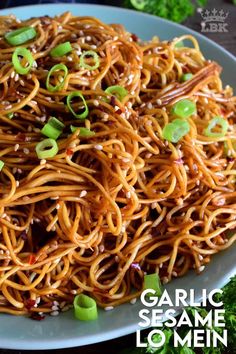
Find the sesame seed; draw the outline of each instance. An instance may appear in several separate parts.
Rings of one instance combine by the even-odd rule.
[[[178,276],[177,272],[173,271],[172,274],[175,278],[176,277]]]
[[[89,29],[91,26],[92,25],[86,24],[84,26],[85,29]]]
[[[24,86],[25,84],[23,80],[21,79],[19,82],[21,86]]]
[[[119,106],[115,106],[114,109],[116,111],[118,111],[120,109]]]
[[[156,102],[158,105],[162,105],[162,101],[159,99],[157,99]]]
[[[72,33],[71,36],[72,39],[76,39],[77,37],[78,36],[74,33]]]
[[[97,45],[91,45],[91,49],[97,49]]]
[[[41,165],[47,164],[45,163],[47,162],[46,159],[41,159],[40,164]]]
[[[19,144],[15,144],[14,149],[14,151],[17,151],[19,148]]]
[[[198,257],[201,262],[203,259],[203,257],[200,253]]]
[[[133,103],[129,102],[128,101],[127,106],[130,110],[132,108],[132,104]]]
[[[29,81],[32,77],[32,75],[30,74],[29,75],[28,73],[27,78]]]
[[[52,316],[58,316],[59,315],[59,311],[53,311],[49,314]]]
[[[62,308],[66,305],[66,301],[64,301],[60,303],[59,307]]]
[[[140,108],[144,108],[146,104],[144,103],[142,103],[140,107]]]
[[[100,245],[99,248],[99,250],[101,253],[104,252],[105,248],[104,245]]]
[[[134,298],[130,300],[130,304],[134,305],[137,301],[137,298]]]
[[[169,280],[167,277],[163,277],[162,279],[162,283],[165,284],[166,284],[170,281]]]
[[[79,34],[80,36],[84,36],[84,32],[81,30],[80,29]]]
[[[204,264],[203,266],[200,266],[198,270],[200,271],[198,272],[202,272],[205,268]]]
[[[11,75],[9,76],[12,78],[14,78],[15,74],[16,74],[15,71],[12,71]]]
[[[24,201],[28,201],[30,198],[28,196],[24,196],[23,199]]]
[[[74,295],[78,293],[77,292],[76,290],[71,290],[70,293]]]
[[[55,306],[59,306],[59,302],[58,301],[54,301],[51,303]]]
[[[150,102],[148,102],[147,107],[148,109],[152,109],[153,107],[152,103]]]
[[[16,180],[16,187],[19,187],[19,182],[20,181]]]
[[[126,193],[126,196],[129,200],[131,197],[131,192],[129,191]]]
[[[95,106],[99,106],[99,101],[98,100],[94,100],[93,102]]]
[[[53,305],[51,309],[54,311],[57,311],[59,309],[57,305],[54,305],[54,307]]]
[[[131,95],[135,95],[135,91],[131,91]]]
[[[81,198],[87,195],[87,191],[86,190],[82,190],[79,196]]]
[[[64,306],[61,310],[61,312],[65,312],[69,310],[70,308],[70,306],[68,305],[66,306]]]
[[[121,233],[124,233],[126,230],[126,228],[124,224],[121,228]]]
[[[122,160],[125,164],[126,163],[130,162],[130,159],[128,158],[122,158]]]
[[[37,101],[33,100],[29,101],[33,104],[37,105],[38,104]]]
[[[31,273],[31,275],[29,276],[29,280],[31,284],[32,283],[34,279],[37,274],[35,272]]]
[[[36,300],[36,304],[39,304],[41,300],[40,297],[37,297]]]
[[[18,72],[15,76],[14,80],[16,83],[19,79],[19,76]]]
[[[112,306],[108,306],[104,308],[105,311],[109,311],[114,309],[114,307]]]
[[[25,154],[29,154],[29,152],[30,152],[28,148],[23,148],[24,155]]]
[[[50,97],[46,97],[44,98],[48,101],[52,101],[52,98]]]
[[[109,115],[106,113],[104,113],[103,118],[103,119],[108,120],[109,119]]]
[[[9,105],[4,108],[7,110],[12,108],[12,105]]]
[[[76,51],[77,55],[81,55],[82,51],[80,50],[78,50]]]
[[[3,213],[1,217],[1,218],[5,218],[7,216],[6,213]]]
[[[49,198],[52,200],[56,200],[59,199],[59,196],[57,196]]]
[[[67,57],[68,61],[73,61],[73,58],[70,56]],[[62,80],[63,82],[63,79]]]
[[[163,263],[160,263],[159,265],[159,269],[161,269],[163,267]]]
[[[84,38],[88,41],[91,41],[92,37],[91,39],[91,36],[87,36]]]
[[[103,150],[103,146],[99,144],[97,144],[93,147],[97,150],[101,150],[99,151]]]
[[[60,204],[57,203],[55,208],[58,210],[59,208],[60,210]]]
[[[153,202],[151,205],[151,209],[155,209],[157,205],[157,202]]]

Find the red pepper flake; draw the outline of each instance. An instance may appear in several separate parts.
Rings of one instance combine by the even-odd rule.
[[[138,42],[139,38],[136,34],[132,33],[131,36],[131,37],[134,42]]]
[[[111,96],[110,103],[114,108],[116,104],[116,100],[115,96]]]
[[[32,299],[28,298],[30,299],[26,299],[24,302],[24,304],[27,310],[30,310],[33,306],[34,308],[34,306],[36,303],[36,301]]]
[[[35,263],[36,262],[36,258],[34,254],[30,254],[29,256],[28,263],[31,265]]]
[[[225,116],[227,113],[225,109],[221,108],[220,112],[221,110],[221,115]]]
[[[230,162],[234,162],[235,160],[235,158],[231,157],[227,157],[227,161]]]
[[[161,57],[164,59],[168,59],[168,58],[166,54],[161,54]]]
[[[44,319],[45,319],[45,315],[41,315],[37,313],[32,313],[30,316],[31,319],[33,320],[40,321]]]
[[[122,114],[122,110],[120,109],[119,109],[115,112],[118,114]]]
[[[72,156],[74,152],[73,151],[73,150],[69,148],[67,149],[66,150],[66,155],[68,156]]]
[[[26,141],[26,135],[23,133],[18,133],[16,137],[16,140],[21,141]]]

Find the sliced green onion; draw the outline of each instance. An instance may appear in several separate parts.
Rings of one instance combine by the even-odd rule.
[[[186,118],[196,113],[196,105],[194,102],[187,99],[185,99],[178,101],[172,108],[171,113],[177,116],[182,118]]]
[[[10,120],[11,119],[14,117],[14,113],[12,112],[10,113],[8,113],[7,116]]]
[[[62,43],[58,45],[50,51],[50,55],[53,57],[59,57],[63,56],[68,53],[72,51],[72,47],[70,42],[68,41],[64,43]]]
[[[146,4],[147,4],[147,0],[130,0],[132,5],[133,5],[134,8],[139,10],[143,10]]]
[[[57,154],[58,150],[58,146],[55,140],[50,138],[48,139],[46,139],[40,142],[36,145],[36,152],[39,159],[45,159],[54,157]]]
[[[23,44],[36,37],[37,33],[34,27],[23,27],[16,30],[9,32],[5,34],[5,38],[8,43],[13,46],[15,46]]]
[[[41,130],[41,133],[48,137],[53,139],[56,140],[62,133],[63,129],[65,126],[63,123],[56,118],[55,117],[51,117],[48,122],[44,126]]]
[[[4,166],[4,163],[1,159],[0,161],[0,172],[2,170]]]
[[[97,310],[97,306],[96,301],[92,298],[88,296],[83,294],[78,294],[80,295],[75,296],[73,304],[74,306],[74,313],[76,318],[83,321],[87,321],[96,320],[98,316]]]
[[[185,73],[187,74],[183,74],[180,79],[181,82],[184,82],[190,80],[193,76],[193,74],[191,73]]]
[[[79,135],[79,136],[84,137],[91,137],[95,135],[95,132],[90,130],[90,129],[83,127],[76,127],[72,125],[70,125],[70,128],[73,134],[75,132],[79,129],[80,130]]]
[[[99,67],[100,63],[99,57],[97,53],[94,51],[91,50],[83,52],[81,56],[80,57],[80,66],[86,69],[93,70],[97,69]],[[94,65],[90,65],[85,62],[85,58],[89,56],[92,57],[94,61]]]
[[[154,274],[148,274],[144,276],[144,289],[151,289],[155,290],[156,293],[155,294],[156,296],[160,296],[162,293],[162,289],[160,281],[160,279],[157,273],[152,273]]]
[[[175,119],[170,123],[165,126],[163,130],[163,138],[171,142],[176,143],[184,136],[190,131],[190,127],[189,122],[181,119]]]
[[[88,116],[89,110],[85,99],[81,92],[77,91],[70,93],[67,97],[67,106],[73,115],[78,119],[84,119]],[[72,107],[71,102],[74,97],[80,97],[84,105],[84,111],[81,113],[80,114],[76,113]]]
[[[111,95],[114,95],[119,99],[117,100],[122,101],[124,97],[128,94],[127,90],[124,87],[116,85],[115,86],[111,86],[106,89],[105,92]]]
[[[62,131],[64,129],[65,125],[65,124],[56,118],[54,117],[50,117],[49,121],[48,122],[50,125],[57,129]]]
[[[12,56],[12,62],[15,70],[18,74],[25,75],[29,72],[34,62],[34,59],[30,51],[27,49],[23,47],[17,47],[14,52]],[[28,61],[28,66],[26,67],[22,66],[20,59],[19,61],[19,56],[21,56]]]
[[[46,123],[42,129],[41,128],[41,133],[49,138],[56,140],[62,133],[62,131],[57,129],[49,124],[48,122],[47,125]]]
[[[206,129],[204,129],[204,135],[206,135],[208,137],[213,137],[219,138],[225,136],[226,133],[228,128],[228,122],[223,118],[219,116],[216,116],[210,121]],[[217,126],[218,125],[219,125],[221,130],[217,132],[218,131],[214,132],[211,130]]]
[[[62,88],[63,88],[66,78],[68,74],[68,70],[67,66],[61,63],[59,64],[57,64],[52,67],[49,72],[46,81],[46,87],[48,91],[53,92],[58,91]],[[58,71],[63,71],[64,73],[64,75],[61,82],[55,86],[52,86],[50,83],[50,78],[53,73],[57,72]]]

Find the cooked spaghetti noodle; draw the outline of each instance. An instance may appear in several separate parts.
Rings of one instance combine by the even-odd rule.
[[[157,272],[163,284],[183,275],[191,268],[201,273],[214,254],[231,246],[236,238],[233,231],[236,226],[236,192],[235,181],[236,135],[235,124],[236,100],[229,86],[222,87],[219,65],[204,58],[194,37],[187,35],[168,41],[161,41],[157,38],[143,42],[119,25],[107,25],[93,17],[73,17],[69,12],[54,18],[47,17],[35,18],[22,22],[12,16],[0,17],[0,159],[5,164],[0,174],[0,312],[21,315],[29,313],[40,319],[44,313],[55,314],[55,309],[67,310],[72,303],[75,295],[83,292],[92,296],[101,307],[111,307],[134,299],[142,292],[144,274]],[[16,48],[5,40],[6,33],[27,26],[35,28],[37,36],[21,46],[29,50],[35,60],[28,74],[19,75],[12,64],[12,56]],[[173,104],[187,98],[196,104],[197,111],[187,119],[191,130],[176,143],[163,139],[163,128],[174,119],[172,112]],[[55,156],[44,159],[38,157],[35,150],[38,143],[44,139],[41,130],[53,115],[66,126],[57,141],[58,151]],[[215,115],[228,122],[227,133],[223,136],[206,136],[204,132]],[[49,72],[55,64],[65,64],[69,74],[51,75],[50,84],[58,90],[50,91],[46,84]],[[61,57],[49,55],[52,49],[65,42],[70,42],[72,50]],[[128,93],[121,99],[105,90],[112,86],[122,87]],[[89,112],[86,119],[76,119],[70,111],[84,112],[86,104]],[[69,108],[66,102],[69,95],[78,91],[83,94],[84,102],[78,97],[74,97]],[[81,56],[86,51],[98,54],[84,58],[86,65],[79,65]],[[89,136],[80,136],[80,129],[70,130],[71,125],[94,133]],[[193,74],[189,80],[181,82],[181,77],[187,73]],[[181,40],[192,45],[177,46]]]

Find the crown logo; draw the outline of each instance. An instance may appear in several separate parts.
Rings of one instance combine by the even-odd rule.
[[[222,9],[218,11],[218,10],[214,8],[213,10],[207,10],[209,9],[203,10],[201,11],[201,15],[204,22],[224,22],[227,17],[228,17],[229,13],[230,12],[226,12]]]

